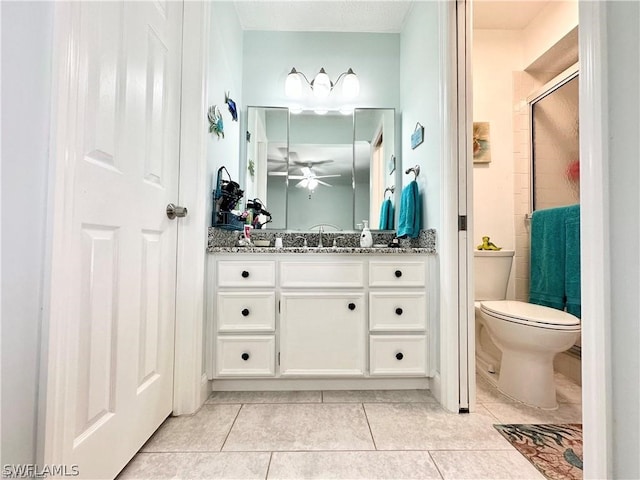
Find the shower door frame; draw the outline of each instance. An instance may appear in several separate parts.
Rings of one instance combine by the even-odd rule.
[[[568,68],[538,89],[531,95],[527,97],[527,101],[529,117],[529,142],[530,150],[529,154],[530,160],[530,204],[531,210],[530,215],[535,209],[535,165],[534,126],[534,105],[538,102],[550,95],[574,79],[580,77],[580,63],[578,62]]]

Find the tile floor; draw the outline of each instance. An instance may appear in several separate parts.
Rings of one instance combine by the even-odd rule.
[[[142,479],[351,479],[543,479],[542,475],[493,428],[494,423],[581,423],[581,388],[557,373],[559,410],[549,412],[526,407],[505,397],[482,378],[478,378],[477,408],[474,413],[462,415],[445,412],[426,391],[323,391],[301,392],[216,392],[194,416],[168,418],[119,476],[117,480]]]

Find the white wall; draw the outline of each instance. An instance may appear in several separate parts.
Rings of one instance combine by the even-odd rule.
[[[415,178],[413,174],[405,175],[404,170],[419,164],[421,171],[418,182],[423,199],[423,212],[422,228],[434,228],[441,231],[440,207],[441,203],[441,175],[442,149],[440,143],[441,135],[440,86],[438,31],[438,2],[417,2],[413,6],[401,35],[400,67],[402,127],[401,132],[403,186]],[[424,143],[414,150],[410,149],[410,138],[418,121],[425,128]]]
[[[473,234],[474,245],[481,244],[481,236],[490,236],[492,241],[497,245],[507,249],[515,249],[514,212],[514,171],[513,72],[521,68],[522,60],[522,45],[520,32],[509,30],[474,30],[473,35],[472,66],[473,72],[473,121],[490,122],[490,138],[491,162],[486,164],[476,163],[473,169],[474,211]],[[508,298],[514,298],[514,274],[508,292]]]
[[[527,67],[533,63],[573,29],[578,25],[578,0],[570,1],[550,1],[545,7],[527,26],[523,31],[523,69]]]
[[[51,71],[53,12],[55,4],[46,2],[1,2],[2,26],[2,232],[2,331],[1,340],[2,390],[1,407],[2,429],[0,449],[2,453],[1,464],[34,463],[36,456],[36,437],[40,336],[43,313],[43,277],[45,270],[45,233],[49,155],[49,126],[51,102]]]
[[[640,286],[638,238],[640,238],[640,195],[638,189],[640,178],[639,156],[640,112],[640,4],[636,2],[606,2],[607,32],[606,61],[608,65],[608,107],[609,157],[607,162],[609,171],[609,204],[606,211],[610,224],[608,243],[602,246],[609,249],[611,290],[603,294],[610,296],[611,318],[606,320],[610,324],[611,343],[609,347],[612,371],[610,400],[613,410],[612,438],[613,466],[613,478],[636,479],[640,477],[640,358],[638,347],[640,343],[640,309],[638,301]],[[589,275],[589,265],[583,265],[583,273]],[[599,355],[605,352],[589,352],[590,355]]]
[[[239,168],[240,150],[240,139],[244,134],[242,125],[246,125],[244,119],[240,118],[242,114],[246,114],[246,109],[240,112],[243,105],[242,84],[242,67],[243,33],[233,4],[229,2],[211,2],[211,20],[209,48],[209,71],[207,89],[208,106],[217,105],[223,117],[225,138],[218,139],[214,133],[210,133],[207,151],[208,163],[208,173],[211,183],[210,192],[215,187],[217,171],[221,166],[225,166],[235,182],[244,183],[244,178],[240,181],[240,175],[245,176],[244,168],[241,173]],[[230,92],[232,99],[236,102],[239,112],[239,118],[237,122],[232,121],[231,115],[225,102],[225,92]],[[211,200],[209,208],[213,208]],[[210,213],[207,218],[212,219]]]

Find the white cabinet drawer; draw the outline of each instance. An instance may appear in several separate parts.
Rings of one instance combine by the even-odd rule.
[[[280,283],[282,287],[289,288],[302,287],[347,288],[363,288],[364,284],[364,263],[361,261],[339,261],[328,260],[320,262],[308,262],[284,261],[280,263]]]
[[[275,336],[218,336],[216,343],[216,363],[215,372],[217,377],[262,377],[275,375]]]
[[[222,291],[217,294],[216,308],[217,328],[219,332],[272,332],[275,328],[275,292],[228,292]]]
[[[373,287],[422,287],[426,285],[426,265],[424,260],[397,260],[372,260],[369,264],[369,285]]]
[[[425,291],[411,292],[381,292],[377,291],[369,293],[369,309],[370,331],[424,331],[426,327],[427,305]]]
[[[370,335],[370,375],[375,376],[426,376],[426,361],[427,357],[426,346],[426,335]]]
[[[217,285],[221,287],[275,287],[275,262],[271,261],[219,261],[217,265]]]

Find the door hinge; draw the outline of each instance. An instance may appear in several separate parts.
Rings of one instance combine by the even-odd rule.
[[[277,361],[278,365],[280,365],[280,352],[278,352]]]
[[[467,231],[467,216],[465,215],[459,215],[458,220],[458,230],[461,231]]]

